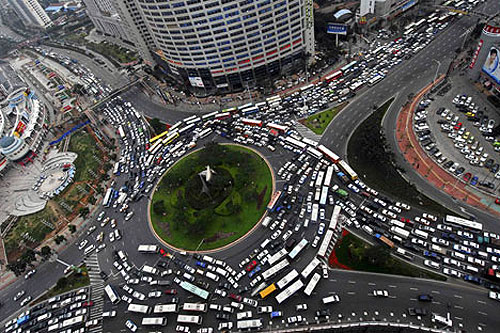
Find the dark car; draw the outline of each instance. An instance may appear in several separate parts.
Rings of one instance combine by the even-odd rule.
[[[220,312],[216,314],[216,319],[219,320],[229,321],[230,319],[230,315],[226,313],[224,313]]]
[[[492,173],[496,173],[498,172],[500,168],[500,164],[497,163],[493,165],[490,170]]]
[[[433,298],[433,296],[429,294],[422,294],[418,296],[418,301],[425,302],[432,302]]]
[[[228,297],[237,301],[237,302],[241,302],[242,300],[242,296],[232,293],[231,292],[228,296]]]
[[[330,310],[328,309],[320,309],[315,312],[315,315],[318,317],[322,317],[329,316],[330,314]]]
[[[475,276],[469,275],[465,275],[464,277],[464,281],[469,282],[476,284],[481,284],[481,279]]]
[[[159,261],[156,263],[156,267],[157,266],[161,268],[166,268],[168,267],[168,263],[164,261]]]
[[[219,288],[228,290],[232,287],[231,286],[228,282],[224,282],[219,284]]]
[[[408,308],[408,314],[412,316],[425,316],[427,313],[426,309],[420,308]]]

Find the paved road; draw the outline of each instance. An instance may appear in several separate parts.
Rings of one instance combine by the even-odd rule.
[[[475,24],[476,18],[462,17],[445,31],[440,34],[424,49],[407,62],[402,63],[398,69],[392,72],[380,83],[368,90],[362,92],[340,113],[330,125],[323,136],[321,142],[336,152],[341,156],[348,159],[347,152],[348,140],[354,131],[373,111],[373,106],[382,104],[392,97],[396,98],[387,112],[383,122],[385,133],[393,133],[387,137],[389,142],[396,150],[395,125],[398,112],[406,102],[409,94],[417,92],[433,80],[437,66],[433,59],[441,62],[439,73],[445,73],[454,55],[454,50],[461,46],[464,32]],[[396,154],[399,159],[398,164],[407,166],[405,175],[423,193],[447,207],[462,207],[461,203],[456,201],[451,197],[437,189],[419,176]],[[496,223],[497,218],[471,207],[463,205],[467,212],[472,213],[479,220],[485,223],[485,228],[495,231],[500,230],[500,226]],[[499,2],[489,1],[485,10],[486,13],[495,13],[500,6]]]

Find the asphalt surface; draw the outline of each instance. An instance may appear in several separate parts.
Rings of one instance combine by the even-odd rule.
[[[387,138],[393,149],[397,149],[397,142],[394,130],[398,113],[402,106],[407,102],[409,94],[417,92],[432,81],[436,73],[437,65],[434,60],[440,61],[441,65],[438,73],[445,73],[454,56],[454,50],[461,46],[465,32],[476,24],[476,18],[464,16],[437,36],[428,46],[409,60],[400,65],[398,69],[389,73],[384,80],[368,90],[361,91],[336,117],[335,121],[331,122],[323,136],[321,142],[348,160],[347,151],[348,140],[350,136],[363,120],[367,118],[373,111],[373,105],[379,106],[392,97],[396,97],[383,120],[384,133],[391,133]],[[436,188],[418,175],[406,161],[396,154],[399,165],[407,166],[405,176],[423,193],[446,207],[456,207],[462,212],[473,216],[486,225],[490,230],[498,230],[497,218],[485,212],[463,204],[452,197]],[[500,3],[491,1],[486,3],[485,13],[490,14],[496,13],[500,7]],[[481,5],[475,10],[481,10],[483,5]]]
[[[283,305],[279,306],[273,299],[264,302],[285,313],[285,317],[296,314],[294,305],[308,302],[310,309],[303,313],[310,323],[314,321],[312,312],[321,307],[321,298],[333,293],[340,295],[341,303],[329,307],[334,317],[343,320],[370,320],[374,319],[420,323],[420,319],[407,317],[405,313],[408,307],[424,307],[433,312],[443,314],[450,312],[456,328],[464,327],[471,331],[481,330],[494,332],[500,323],[497,314],[499,304],[489,299],[484,289],[458,284],[358,272],[332,270],[327,281],[322,280],[311,297],[307,298],[299,292]],[[468,27],[470,19],[462,18],[427,47],[373,88],[360,94],[337,117],[320,141],[345,157],[347,139],[360,122],[369,115],[374,104],[379,105],[392,96],[397,89],[403,86],[385,119],[384,125],[393,127],[399,107],[406,102],[407,95],[420,89],[434,77],[435,71],[430,65],[433,59],[439,59],[443,64],[450,60],[450,50],[455,50],[458,38]],[[123,238],[110,244],[99,254],[99,269],[110,275],[107,282],[115,286],[119,293],[124,294],[119,286],[125,282],[112,266],[112,251],[120,249],[125,250],[133,266],[140,268],[144,263],[155,264],[160,256],[140,254],[136,250],[139,244],[157,243],[154,237],[145,227],[147,212],[146,198],[130,204],[130,210],[135,213],[131,220],[125,222],[122,214],[113,209],[106,209],[108,217],[116,218]],[[47,262],[38,267],[38,272],[28,281],[21,278],[8,288],[0,292],[0,298],[5,301],[1,311],[0,318],[5,318],[17,310],[17,305],[11,300],[17,291],[23,289],[34,298],[54,284],[63,273],[64,266],[56,262]],[[238,263],[263,241],[270,233],[260,226],[256,231],[237,244],[214,255],[238,271]],[[124,302],[114,306],[106,302],[104,310],[117,309],[121,316],[105,322],[104,332],[124,331],[124,321],[129,318],[138,323],[141,316],[127,313]],[[185,117],[186,113],[167,112],[161,107],[153,109],[146,99],[135,99],[131,100],[137,108],[147,110],[149,116],[158,113],[158,118],[173,123]],[[78,241],[88,238],[83,229],[78,240],[59,255],[59,259],[71,264],[79,264],[84,259],[82,251],[77,248]],[[267,158],[276,172],[290,157],[290,153],[279,148],[276,155],[259,149]],[[292,266],[300,272],[315,254],[316,249],[308,247]],[[416,296],[421,293],[434,294],[434,302],[427,304],[416,302]],[[385,289],[389,291],[389,298],[374,298],[371,293],[374,289]],[[316,232],[316,226],[312,225],[306,230],[300,230],[300,236],[310,239]],[[216,327],[213,313],[206,317],[205,325]],[[128,178],[127,174],[116,178],[116,188],[121,186]],[[189,301],[197,301],[193,296],[184,294],[180,291],[179,298]],[[228,304],[228,299],[222,300],[212,295],[211,303]],[[267,324],[274,328],[284,326],[280,319]],[[442,200],[450,200],[439,192],[433,193],[431,189],[425,189]],[[429,315],[421,319],[426,325],[431,326]],[[168,315],[170,329],[176,317]],[[149,286],[139,285],[138,290],[152,290]],[[112,230],[108,223],[103,229],[107,234]],[[487,216],[482,216],[477,213],[482,222],[489,221]],[[166,303],[170,298],[162,295],[161,302]],[[239,285],[246,285],[248,280],[245,276]],[[140,303],[152,304],[160,302],[148,300]],[[100,227],[92,234],[94,238],[101,229]],[[188,263],[189,258],[177,255]],[[419,187],[425,187],[424,182],[419,182]],[[331,216],[331,206],[326,215]],[[284,182],[278,181],[278,188]],[[308,191],[300,189],[302,194]],[[95,222],[91,220],[87,227]],[[138,95],[132,91],[131,96]],[[359,203],[359,198],[353,201]]]

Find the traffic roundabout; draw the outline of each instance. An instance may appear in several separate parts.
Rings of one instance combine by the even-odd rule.
[[[272,172],[262,155],[254,150],[238,145],[208,143],[205,147],[197,150],[179,160],[165,172],[152,193],[149,210],[150,226],[158,239],[170,247],[189,251],[212,250],[227,246],[252,231],[264,214],[274,188]]]

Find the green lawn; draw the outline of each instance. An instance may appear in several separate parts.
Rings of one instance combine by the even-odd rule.
[[[90,134],[83,129],[71,135],[68,151],[77,153],[78,156],[74,163],[76,168],[76,172],[74,182],[88,181],[92,182],[96,179],[87,170],[92,170],[97,174],[100,167],[101,166],[98,160],[93,157],[94,155],[101,159],[102,159],[102,155],[100,151],[96,146],[96,142]]]
[[[335,252],[338,262],[349,267],[354,270],[389,274],[424,278],[445,281],[446,279],[444,276],[427,271],[406,263],[390,255],[389,249],[384,245],[371,246],[359,238],[350,233],[343,236],[335,248]]]
[[[303,124],[313,131],[315,133],[319,135],[323,134],[323,133],[329,124],[342,109],[345,105],[341,105],[315,114],[314,114],[304,119]]]
[[[200,250],[206,250],[221,247],[238,239],[251,229],[263,214],[272,194],[272,175],[265,161],[258,155],[252,151],[243,147],[231,145],[216,145],[221,151],[208,154],[206,149],[196,152],[184,158],[178,162],[169,170],[160,183],[153,197],[150,212],[154,229],[161,238],[174,246],[188,250],[195,250],[201,242]],[[198,173],[206,168],[207,164],[225,174],[224,179],[232,179],[232,189],[225,188],[218,192],[222,197],[206,199],[206,194],[190,192],[190,179],[198,180]],[[193,208],[194,204],[187,195],[197,195],[200,201],[207,200],[205,208]],[[212,189],[220,180],[215,174]],[[163,210],[154,206],[163,200]]]
[[[40,221],[45,220],[55,225],[57,221],[57,218],[49,207],[46,206],[42,211],[26,216],[20,217],[16,224],[8,233],[4,240],[5,242],[5,248],[9,258],[9,260],[15,259],[24,249],[19,247],[22,240],[30,247],[38,245],[45,238],[46,234],[53,230]],[[24,238],[23,235],[27,233],[36,240],[34,244]]]
[[[394,153],[385,149],[388,144],[384,136],[380,135],[381,127],[381,122],[384,115],[392,103],[393,98],[381,106],[361,124],[357,128],[354,132],[348,144],[347,154],[349,163],[367,185],[381,191],[410,204],[441,215],[451,214],[456,216],[456,214],[418,191],[413,184],[409,184],[398,172],[398,165],[394,166]]]

